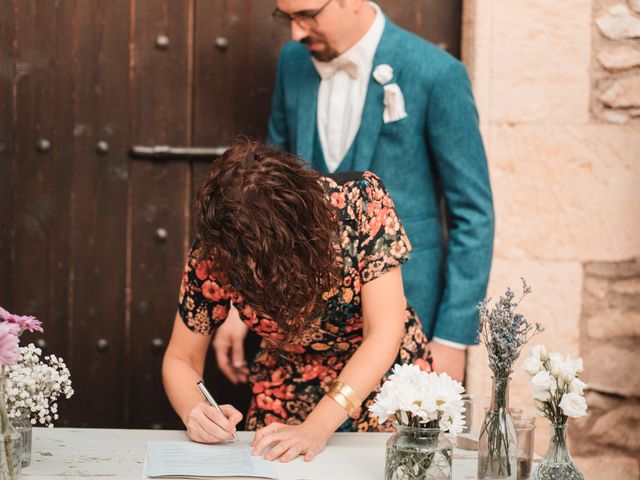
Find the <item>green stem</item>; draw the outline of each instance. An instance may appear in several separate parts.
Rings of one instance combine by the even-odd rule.
[[[502,476],[506,474],[507,477],[511,476],[512,465],[509,459],[510,448],[512,448],[509,438],[507,417],[508,413],[508,392],[509,378],[494,378],[491,405],[481,428],[480,438],[486,436],[487,442],[486,459],[480,459],[481,463],[481,476],[486,476],[490,473],[496,474]]]
[[[451,472],[451,451],[446,448],[439,448],[439,440],[440,430],[435,428],[414,428],[398,425],[398,432],[387,447],[385,467],[385,479],[392,480],[410,480],[443,479],[450,478]]]

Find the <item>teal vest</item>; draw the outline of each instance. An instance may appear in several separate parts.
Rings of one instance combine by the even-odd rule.
[[[315,132],[311,168],[326,175],[329,173],[325,160],[318,132],[316,127]],[[349,172],[353,170],[354,166],[355,153],[358,134],[356,135],[350,147],[335,172]]]

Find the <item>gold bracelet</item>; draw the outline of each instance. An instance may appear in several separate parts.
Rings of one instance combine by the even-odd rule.
[[[362,402],[357,395],[353,389],[348,385],[344,383],[339,381],[335,381],[331,387],[331,391],[342,394],[345,398],[349,400],[352,405],[357,409],[361,404]]]
[[[350,417],[356,409],[356,408],[342,393],[334,391],[335,390],[331,390],[326,394],[330,397],[335,401],[343,408],[346,410],[348,416]]]

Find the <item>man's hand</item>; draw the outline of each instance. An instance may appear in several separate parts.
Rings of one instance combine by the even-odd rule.
[[[434,368],[437,373],[444,372],[448,373],[452,378],[461,382],[463,381],[465,372],[466,350],[458,349],[436,342],[438,341],[433,341],[428,344],[432,355]]]
[[[237,310],[232,307],[227,318],[224,322],[217,330],[212,344],[215,351],[218,366],[222,373],[234,384],[247,382],[249,372],[244,354],[243,342],[247,334],[248,328],[240,319]]]
[[[252,443],[253,449],[253,455],[260,455],[270,446],[270,450],[263,457],[268,460],[278,460],[284,464],[304,454],[304,461],[310,461],[323,450],[332,434],[327,435],[322,429],[307,422],[297,425],[287,425],[279,423],[273,423],[257,431]]]

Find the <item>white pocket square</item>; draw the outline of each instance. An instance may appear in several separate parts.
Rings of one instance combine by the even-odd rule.
[[[397,83],[384,85],[384,106],[383,119],[384,123],[388,123],[400,120],[406,117],[407,113],[405,109],[405,104],[403,95]]]

